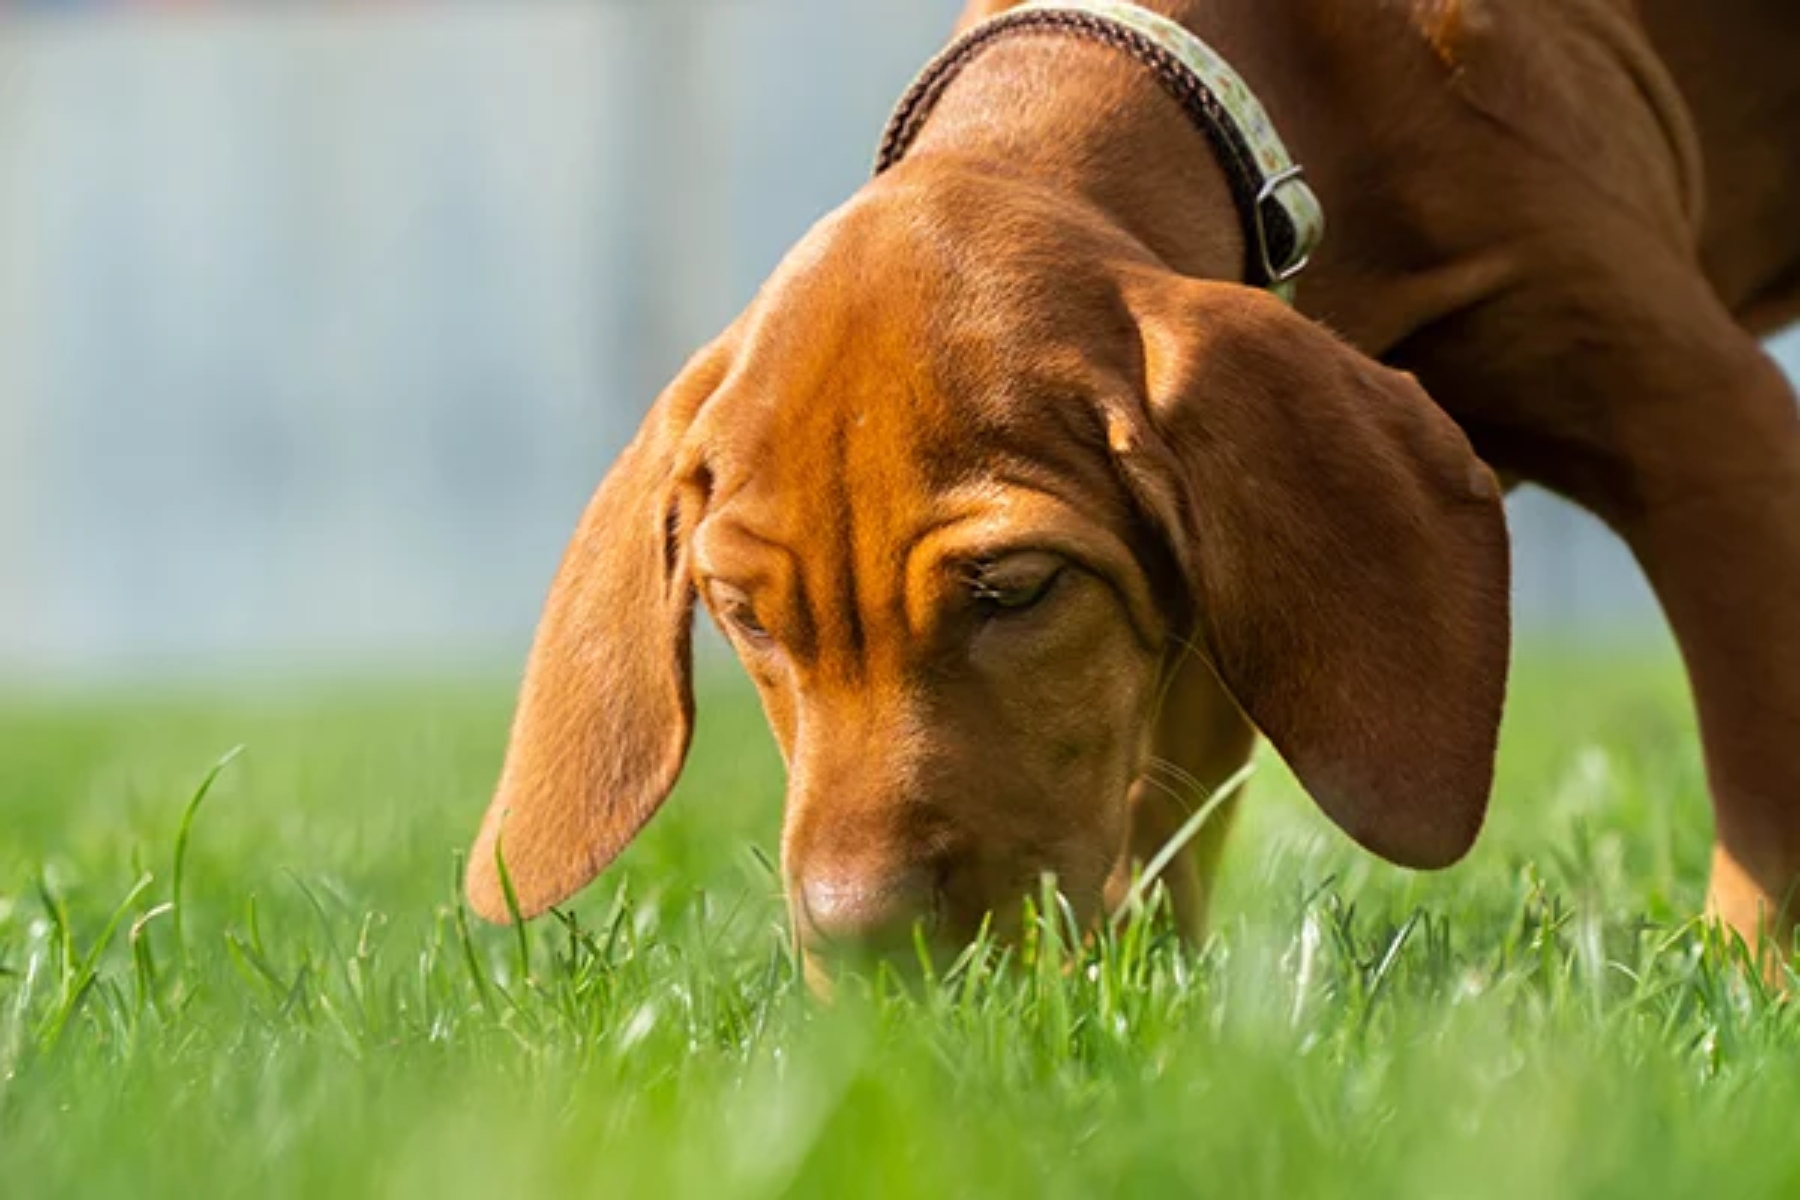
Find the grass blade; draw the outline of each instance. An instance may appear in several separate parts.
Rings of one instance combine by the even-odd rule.
[[[185,936],[185,920],[184,887],[187,857],[195,820],[200,808],[223,771],[243,753],[245,746],[239,745],[232,748],[211,767],[188,801],[177,833],[173,863],[171,904],[173,936],[176,944],[177,961],[185,968],[188,960]]]

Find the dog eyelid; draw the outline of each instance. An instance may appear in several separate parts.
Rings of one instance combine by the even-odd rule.
[[[725,610],[726,619],[743,635],[754,642],[765,643],[772,640],[772,636],[747,605],[734,605]]]
[[[1067,572],[1068,564],[1058,561],[1051,569],[1043,573],[1009,579],[1002,572],[992,571],[992,563],[977,564],[969,579],[971,592],[978,605],[996,614],[1023,612],[1034,607],[1045,599]]]
[[[748,641],[760,645],[772,642],[773,636],[759,618],[749,597],[735,586],[714,581],[707,588],[714,609],[724,623]]]

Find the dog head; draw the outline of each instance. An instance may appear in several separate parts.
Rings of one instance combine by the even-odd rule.
[[[796,934],[809,950],[901,940],[921,918],[946,940],[962,940],[1051,872],[1082,915],[1093,915],[1126,839],[1127,803],[1170,670],[1196,652],[1334,821],[1365,846],[1398,863],[1430,867],[1455,861],[1475,838],[1489,790],[1507,655],[1507,553],[1499,490],[1458,429],[1408,377],[1373,363],[1261,292],[1171,275],[1136,242],[1078,203],[923,161],[894,172],[811,233],[726,335],[696,357],[658,402],[591,502],[556,578],[533,650],[502,778],[469,864],[469,895],[481,914],[504,920],[496,843],[527,916],[591,881],[653,814],[679,776],[692,722],[689,631],[696,598],[710,611],[754,679],[789,771],[782,859]]]

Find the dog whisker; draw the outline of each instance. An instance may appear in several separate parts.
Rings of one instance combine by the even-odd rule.
[[[1146,761],[1146,767],[1160,770],[1181,784],[1197,791],[1206,791],[1206,784],[1201,779],[1180,765],[1162,756],[1150,755]]]
[[[1161,790],[1176,802],[1184,812],[1189,813],[1193,812],[1195,807],[1195,798],[1172,786],[1168,783],[1150,774],[1146,774],[1140,777],[1143,781]]]

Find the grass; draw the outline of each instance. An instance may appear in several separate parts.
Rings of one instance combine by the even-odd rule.
[[[827,1009],[806,1001],[784,944],[771,856],[779,819],[780,769],[742,684],[721,675],[703,687],[701,735],[680,792],[617,871],[525,938],[475,925],[457,904],[455,854],[472,832],[497,766],[510,701],[505,689],[426,687],[269,697],[13,701],[0,707],[0,1170],[6,1196],[968,1195],[1789,1196],[1800,1194],[1800,1014],[1734,966],[1731,952],[1697,923],[1709,842],[1703,783],[1678,675],[1663,657],[1533,654],[1519,665],[1495,809],[1477,854],[1452,873],[1416,876],[1374,863],[1329,828],[1271,761],[1255,777],[1221,890],[1217,937],[1198,953],[1179,947],[1152,911],[1097,944],[1071,949],[1053,905],[1006,962],[976,958],[927,989],[867,980]]]

